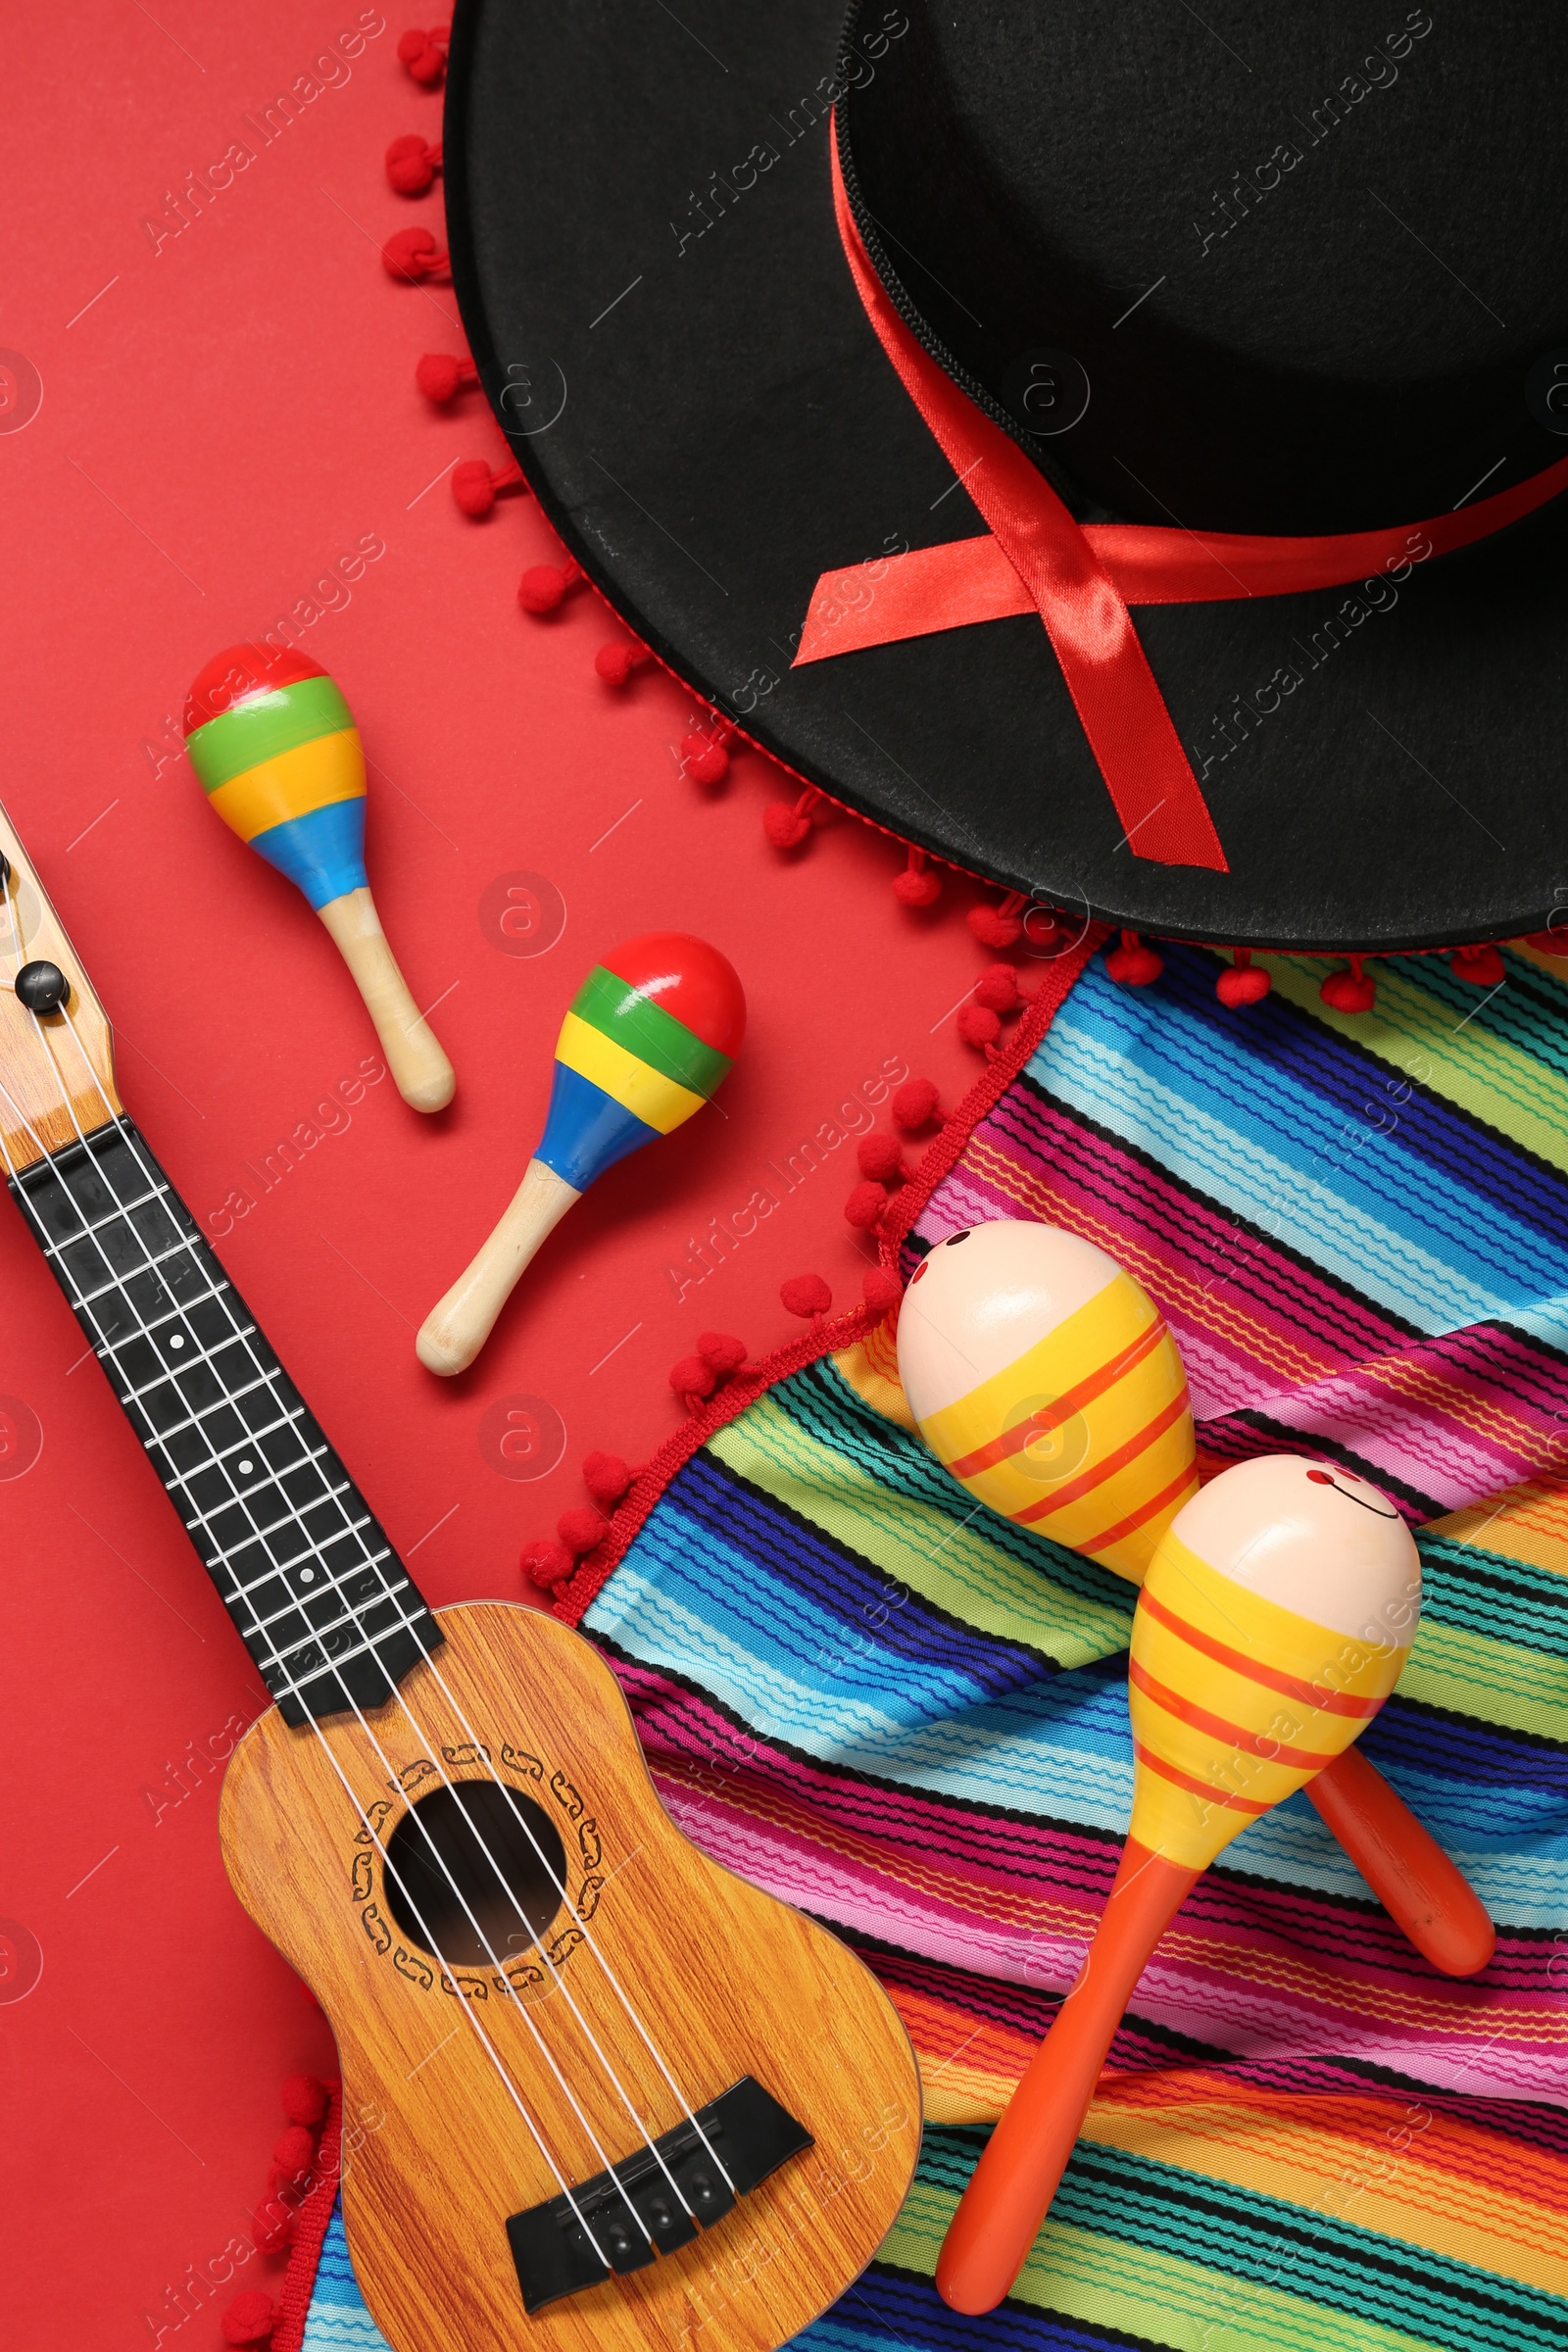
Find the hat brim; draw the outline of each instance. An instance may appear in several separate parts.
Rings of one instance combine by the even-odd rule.
[[[1059,906],[1152,933],[1313,951],[1437,947],[1537,930],[1568,896],[1568,801],[1558,775],[1568,729],[1568,519],[1563,499],[1477,549],[1425,563],[1374,604],[1349,589],[1137,611],[1134,622],[1185,746],[1209,760],[1202,783],[1230,870],[1162,865],[1135,855],[1092,758],[1042,624],[1031,615],[993,621],[791,667],[801,626],[820,573],[985,528],[877,344],[852,284],[832,216],[826,116],[843,19],[839,0],[794,0],[786,10],[685,4],[677,16],[640,0],[459,0],[452,36],[444,135],[448,225],[458,302],[486,393],[542,508],[594,584],[669,668],[787,767],[850,808],[967,871]]]

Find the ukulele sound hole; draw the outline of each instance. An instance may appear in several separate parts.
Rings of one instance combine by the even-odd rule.
[[[422,1796],[400,1821],[388,1841],[384,1883],[388,1906],[403,1935],[451,1966],[481,1967],[510,1959],[539,1938],[563,1905],[558,1888],[566,1885],[564,1842],[550,1817],[524,1794],[487,1780],[465,1780]]]

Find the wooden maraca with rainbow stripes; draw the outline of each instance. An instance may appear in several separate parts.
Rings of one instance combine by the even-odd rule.
[[[456,1086],[452,1066],[418,1010],[393,956],[369,892],[364,858],[366,772],[360,738],[347,703],[327,673],[296,653],[238,644],[219,655],[200,672],[187,697],[183,720],[187,754],[212,808],[252,848],[301,890],[336,944],[366,1003],[399,1092],[413,1107],[432,1113],[450,1102]]]
[[[608,954],[583,982],[565,1014],[556,1049],[552,1093],[543,1136],[513,1200],[471,1263],[427,1317],[417,1336],[416,1354],[429,1371],[452,1376],[472,1363],[517,1280],[547,1236],[592,1182],[627,1154],[682,1124],[710,1100],[739,1053],[746,1026],[746,1000],[736,971],[718,951],[687,934],[654,933],[631,939]]]
[[[1066,1544],[1137,1584],[1177,1514],[1199,1492],[1194,1427],[1180,1352],[1153,1301],[1115,1260],[1084,1239],[1048,1224],[999,1220],[948,1237],[914,1270],[900,1313],[899,1371],[911,1411],[935,1455],[971,1495],[1016,1524]],[[1486,1966],[1496,1943],[1494,1924],[1461,1873],[1371,1763],[1349,1747],[1308,1785],[1309,1799],[1390,1915],[1416,1948],[1444,1973],[1464,1978]]]
[[[936,2268],[937,2289],[952,2308],[971,2315],[989,2311],[1008,2293],[1049,2210],[1120,2019],[1161,1934],[1201,1872],[1243,1829],[1347,1753],[1396,1682],[1419,1617],[1420,1556],[1398,1511],[1366,1481],[1292,1456],[1270,1455],[1241,1463],[1214,1478],[1165,1528],[1146,1573],[1131,1636],[1130,1697],[1136,1765],[1131,1825],[1111,1892],[1082,1969],[998,2124],[952,2220]]]

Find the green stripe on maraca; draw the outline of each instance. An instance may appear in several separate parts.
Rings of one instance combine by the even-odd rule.
[[[732,1067],[730,1058],[707,1045],[688,1027],[627,982],[599,965],[592,970],[573,999],[571,1012],[668,1078],[708,1100]]]
[[[191,732],[186,746],[201,786],[208,794],[272,757],[331,733],[351,728],[355,720],[340,691],[328,676],[295,679],[283,688],[251,696]]]

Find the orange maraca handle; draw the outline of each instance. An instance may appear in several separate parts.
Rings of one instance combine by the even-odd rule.
[[[1084,1967],[1002,2116],[952,2219],[936,2266],[936,2286],[949,2307],[973,2316],[988,2312],[1008,2294],[1040,2230],[1072,2151],[1109,2047],[1136,1984],[1164,1929],[1199,1876],[1129,1838]]]
[[[1443,1973],[1466,1978],[1486,1967],[1495,1946],[1495,1928],[1482,1903],[1460,1871],[1379,1772],[1351,1745],[1306,1784],[1306,1792],[1323,1820],[1407,1939]]]

